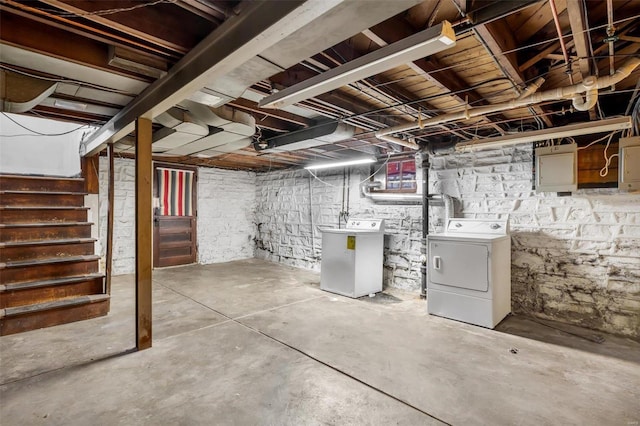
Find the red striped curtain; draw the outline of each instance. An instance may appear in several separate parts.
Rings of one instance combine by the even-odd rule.
[[[193,179],[194,175],[193,171],[162,168],[157,168],[157,175],[158,193],[160,201],[160,214],[166,216],[192,216],[192,197]]]

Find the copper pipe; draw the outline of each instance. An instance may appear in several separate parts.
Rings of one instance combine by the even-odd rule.
[[[570,61],[565,42],[563,36],[559,20],[557,8],[554,0],[549,0],[549,4],[551,8],[552,13],[555,25],[558,35],[560,44],[564,58],[565,63],[567,68],[567,73],[569,77],[570,83],[572,85],[574,84]]]

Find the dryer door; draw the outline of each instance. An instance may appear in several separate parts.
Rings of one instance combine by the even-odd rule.
[[[487,245],[462,242],[438,241],[431,241],[429,245],[429,282],[442,285],[484,292],[488,291],[489,283],[489,250]]]

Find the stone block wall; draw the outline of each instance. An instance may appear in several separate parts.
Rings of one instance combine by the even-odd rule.
[[[115,158],[114,163],[114,219],[113,242],[113,261],[112,270],[114,275],[126,274],[135,272],[135,171],[134,160]],[[100,164],[99,177],[100,181],[99,204],[99,246],[103,264],[106,254],[107,217],[108,201],[108,160],[104,157],[100,157]]]
[[[422,210],[420,205],[378,205],[362,197],[359,192],[360,181],[368,177],[369,168],[352,168],[346,173],[331,171],[316,172],[317,180],[307,170],[282,171],[258,174],[256,193],[257,206],[256,213],[257,228],[256,245],[256,257],[291,265],[319,271],[321,258],[321,233],[317,227],[345,227],[345,215],[340,213],[348,211],[349,217],[385,219],[387,234],[385,238],[384,275],[384,285],[409,290],[420,290],[420,252],[422,225]]]
[[[207,264],[249,258],[253,258],[255,231],[254,219],[255,205],[255,173],[205,168],[198,168],[198,214],[197,229],[198,263]],[[135,168],[133,160],[116,158],[114,163],[115,169],[115,185],[113,273],[117,275],[135,272]],[[99,230],[98,252],[104,256],[106,243],[108,172],[108,162],[103,156],[100,161]]]
[[[570,196],[559,196],[555,193],[536,194],[532,189],[532,148],[528,146],[431,157],[430,185],[433,191],[446,193],[458,199],[457,212],[461,217],[492,218],[508,216],[510,220],[512,243],[512,304],[514,311],[532,313],[541,317],[555,319],[602,330],[636,337],[640,336],[640,194],[623,192],[616,189],[591,189],[579,190]]]
[[[553,193],[536,194],[532,189],[531,147],[515,147],[474,153],[431,156],[430,193],[446,193],[456,199],[456,215],[463,217],[492,218],[509,216],[512,240],[512,304],[515,312],[522,312],[634,337],[640,337],[640,194],[620,192],[616,189],[598,189],[580,190],[566,198]],[[344,227],[345,217],[385,218],[388,235],[385,239],[384,285],[418,292],[420,284],[421,205],[380,205],[362,197],[359,192],[359,182],[368,176],[369,168],[351,168],[348,173],[325,171],[314,177],[304,170],[279,171],[259,174],[201,168],[198,190],[198,243],[200,264],[255,257],[318,271],[321,257],[321,234],[317,227]],[[114,274],[134,272],[134,162],[127,159],[117,159],[114,246]],[[101,158],[100,233],[102,252],[106,233],[106,160]],[[441,229],[443,208],[433,206],[430,210],[430,232]]]
[[[249,258],[253,258],[254,254],[255,223],[255,196],[256,174],[251,172],[233,171],[210,168],[198,168],[198,219],[197,223],[198,255],[198,262],[202,264],[216,263]]]

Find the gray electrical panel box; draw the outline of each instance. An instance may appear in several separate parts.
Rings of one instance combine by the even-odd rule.
[[[623,190],[640,190],[640,137],[632,137],[628,138],[621,138],[619,142],[619,164],[618,187]]]
[[[536,192],[571,192],[577,190],[577,144],[567,144],[538,148],[535,150],[536,160]]]

